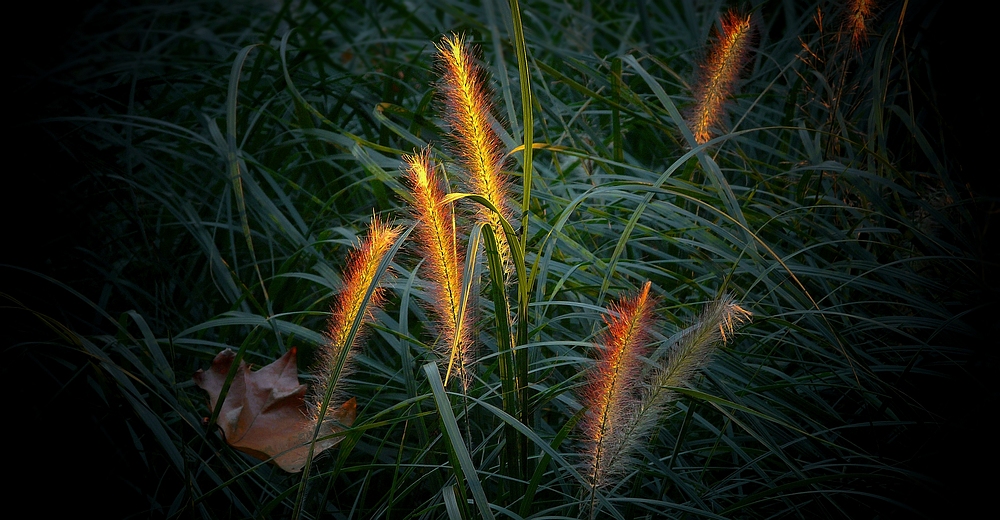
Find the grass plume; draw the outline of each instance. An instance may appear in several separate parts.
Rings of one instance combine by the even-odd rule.
[[[706,159],[689,154],[698,80],[731,2],[630,2],[611,10],[576,2],[467,2],[283,2],[280,11],[214,0],[116,8],[107,2],[84,8],[59,50],[15,73],[28,115],[15,120],[19,147],[56,161],[50,171],[70,174],[74,190],[26,190],[38,212],[53,220],[16,219],[3,301],[12,318],[5,379],[46,393],[21,403],[30,417],[54,401],[77,413],[69,423],[108,427],[75,436],[97,456],[90,464],[43,458],[19,466],[73,471],[106,516],[307,517],[457,518],[840,517],[872,509],[893,516],[982,508],[970,497],[967,467],[990,465],[977,451],[942,487],[930,482],[936,464],[921,441],[956,419],[998,406],[962,398],[990,394],[990,302],[997,302],[990,203],[962,158],[940,138],[959,126],[937,102],[954,95],[940,62],[954,11],[926,2],[874,2],[873,13],[848,9],[852,2],[753,2],[751,53],[704,144],[726,141]],[[186,374],[229,347],[249,365],[269,362],[296,345],[317,362],[326,347],[328,385],[305,403],[329,409],[312,430],[309,470],[291,477],[229,449],[200,422],[222,412],[206,405]],[[519,231],[507,249],[521,264],[506,274],[492,227],[473,212],[493,205],[475,189],[446,119],[441,41],[459,31],[492,90],[494,111],[483,116],[509,158],[487,154],[485,163],[510,180],[506,204]],[[605,337],[607,303],[637,296],[647,278],[663,325],[691,317],[675,335],[652,326],[608,439],[602,446],[603,487],[592,492],[581,422],[595,412],[583,394]],[[442,386],[451,346],[442,333],[435,285],[401,154],[421,155],[428,139],[435,139],[426,172],[443,193],[472,319],[473,384]],[[385,277],[385,312],[362,305],[340,347],[327,344],[348,254],[367,235],[373,206],[380,216],[406,213],[407,224],[375,270],[379,278],[397,247],[410,247],[398,293]],[[124,490],[87,479],[95,462],[136,483]],[[353,395],[363,411],[352,432],[335,415]],[[852,48],[849,12],[865,18],[867,40]],[[321,243],[342,229],[356,232],[328,257]],[[942,438],[932,456],[971,439],[964,430]],[[316,458],[324,443],[342,439],[335,457]],[[722,286],[735,288],[736,302],[716,304]],[[419,338],[436,352],[413,352],[412,338]],[[58,427],[49,433],[42,445],[62,443]]]
[[[417,247],[425,262],[430,281],[431,309],[437,318],[438,345],[445,348],[445,356],[448,360],[446,381],[456,362],[464,384],[467,383],[467,368],[471,362],[471,326],[468,312],[464,312],[461,300],[462,290],[462,266],[464,261],[457,247],[454,213],[450,204],[444,203],[445,191],[427,147],[422,152],[403,156],[406,167],[405,176],[414,200],[412,210],[418,223],[415,230]]]
[[[638,387],[642,365],[642,357],[646,352],[650,332],[655,322],[653,311],[655,303],[649,294],[651,283],[647,281],[636,297],[623,299],[610,305],[610,317],[606,318],[607,329],[602,338],[597,364],[590,374],[583,398],[590,411],[581,423],[585,438],[586,458],[585,468],[592,480],[591,499],[596,489],[605,485],[610,477],[619,473],[621,458],[619,454],[629,449],[626,445],[625,426],[636,412],[639,401]]]
[[[693,325],[683,333],[680,339],[670,350],[666,366],[655,370],[646,384],[638,410],[625,436],[633,441],[647,437],[659,417],[676,398],[678,394],[671,388],[687,386],[695,375],[710,362],[713,354],[720,346],[732,339],[737,329],[752,318],[752,314],[737,304],[731,295],[727,294],[710,303]],[[627,459],[627,454],[623,454],[623,459]]]
[[[717,36],[701,66],[700,77],[694,89],[695,103],[689,115],[689,125],[697,143],[703,144],[712,138],[712,130],[721,120],[726,99],[730,96],[749,55],[754,31],[754,24],[750,15],[744,15],[735,10],[730,10],[721,19],[722,31]]]
[[[451,129],[454,145],[462,167],[467,173],[468,190],[484,197],[500,211],[501,217],[486,208],[479,208],[479,218],[490,225],[496,233],[502,258],[505,266],[510,266],[509,246],[500,223],[501,218],[511,221],[511,211],[508,204],[508,192],[510,188],[510,179],[502,172],[506,157],[499,135],[492,127],[493,115],[492,91],[488,86],[486,72],[476,63],[475,56],[463,37],[454,34],[444,37],[437,45],[437,59],[442,75],[440,87],[445,107],[445,119]]]
[[[875,0],[849,0],[846,6],[843,17],[843,26],[845,30],[850,36],[852,48],[856,51],[860,51],[861,47],[867,40],[870,28],[870,23],[875,11]]]
[[[351,344],[347,344],[353,324],[360,316],[363,324],[371,319],[372,310],[383,304],[384,288],[378,286],[378,267],[400,234],[401,229],[384,222],[375,216],[369,226],[368,233],[348,256],[344,273],[342,290],[335,298],[326,332],[326,345],[319,350],[315,370],[317,376],[308,408],[315,420],[323,420],[319,416],[324,398],[331,391],[336,392],[336,385],[349,371],[353,348],[362,338],[361,329],[356,333]],[[365,297],[369,287],[376,285],[367,302]]]
[[[696,322],[683,335],[670,352],[666,366],[656,369],[648,376],[642,375],[642,356],[646,353],[650,333],[655,323],[654,311],[655,303],[649,296],[650,282],[646,282],[638,296],[613,304],[598,364],[590,376],[584,400],[591,410],[582,423],[586,442],[586,468],[591,479],[589,508],[593,516],[597,489],[607,486],[616,477],[626,473],[632,461],[632,453],[638,442],[647,437],[663,412],[676,398],[676,393],[672,388],[686,385],[710,360],[715,349],[732,338],[737,328],[750,319],[751,313],[738,305],[730,295],[726,295],[710,304]]]

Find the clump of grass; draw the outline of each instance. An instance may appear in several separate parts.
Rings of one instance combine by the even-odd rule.
[[[957,382],[946,377],[979,339],[966,323],[984,268],[968,229],[980,229],[969,197],[949,183],[950,156],[929,136],[919,98],[928,86],[905,26],[904,4],[886,4],[884,32],[866,31],[877,43],[849,57],[849,26],[829,20],[830,32],[809,22],[828,2],[763,2],[754,12],[767,32],[753,76],[735,87],[756,22],[741,15],[724,19],[709,56],[724,56],[694,89],[703,117],[679,111],[687,49],[703,47],[702,32],[685,30],[706,14],[697,2],[649,3],[639,26],[630,10],[568,10],[560,2],[540,1],[504,14],[492,3],[384,1],[362,14],[360,4],[323,6],[286,1],[277,15],[234,3],[188,2],[164,11],[143,6],[93,17],[106,31],[77,48],[104,49],[51,75],[76,90],[78,112],[47,123],[68,149],[101,159],[92,184],[115,187],[92,230],[114,229],[115,235],[91,248],[103,293],[74,316],[99,314],[100,332],[82,334],[46,315],[46,349],[17,347],[29,362],[60,355],[58,396],[97,386],[88,401],[113,409],[124,433],[114,449],[146,474],[141,499],[159,516],[450,518],[609,516],[810,517],[863,516],[879,505],[907,506],[916,476],[904,438],[923,438],[936,419],[920,407],[921,397]],[[292,478],[235,452],[201,427],[202,396],[192,394],[186,375],[227,347],[257,364],[302,346],[328,349],[314,412],[349,378],[359,414],[350,429],[339,430],[337,455],[317,462],[310,474]],[[353,233],[372,208],[413,215],[412,242],[423,264],[393,264],[395,298],[384,299],[377,274],[351,276],[389,259],[353,262],[344,270],[319,251]],[[651,280],[637,293],[613,302],[595,374],[582,374],[606,293],[628,280]],[[711,154],[695,154],[671,137],[686,125],[705,143],[725,127],[727,103],[740,103],[738,129]],[[496,100],[522,100],[524,150],[517,148],[516,106],[508,106],[513,145],[497,122],[486,71],[496,69]],[[524,199],[508,183],[505,147],[524,158]],[[482,35],[490,70],[465,40],[450,33],[457,28]],[[445,356],[464,384],[449,392],[437,377]],[[416,370],[428,350],[418,336],[432,330],[440,357]],[[490,280],[481,285],[456,275],[485,273],[477,247],[485,244]],[[450,129],[439,164],[423,146]],[[341,289],[342,310],[326,323],[328,294]],[[519,240],[495,247],[509,238],[510,208],[518,208]],[[589,429],[587,453],[572,441],[581,419]],[[471,315],[456,311],[455,293],[470,292]],[[480,205],[472,226],[455,199]],[[920,199],[932,186],[948,203],[943,208]],[[588,377],[606,381],[582,399],[578,390]],[[743,305],[728,297],[697,307],[725,288],[739,294]],[[368,290],[385,305],[353,305]],[[435,82],[446,108],[441,118],[433,109]],[[734,336],[751,311],[765,317]],[[660,332],[674,343],[652,351]],[[479,354],[474,371],[466,347],[474,344]],[[940,234],[926,230],[927,218],[942,224]],[[349,337],[367,331],[367,349]],[[444,79],[430,77],[435,62]]]
[[[649,295],[651,283],[647,281],[637,296],[612,303],[608,309],[607,328],[600,345],[597,365],[590,372],[582,400],[589,411],[580,424],[584,434],[584,449],[585,469],[590,481],[588,511],[594,516],[597,489],[606,487],[625,474],[634,462],[632,453],[649,434],[663,412],[678,397],[674,388],[687,386],[696,374],[709,363],[715,350],[733,337],[736,330],[750,319],[751,313],[740,306],[728,294],[709,304],[702,314],[671,348],[665,366],[657,366],[652,370],[644,370],[644,356],[648,353],[650,339],[658,321],[655,317],[656,300]]]

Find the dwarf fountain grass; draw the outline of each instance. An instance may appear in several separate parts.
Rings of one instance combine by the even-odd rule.
[[[481,195],[500,211],[500,216],[485,207],[478,210],[480,220],[489,224],[493,229],[498,241],[502,258],[509,271],[512,262],[506,237],[499,222],[502,217],[510,223],[512,215],[509,200],[510,181],[503,170],[506,154],[499,136],[493,128],[495,111],[487,76],[481,66],[476,63],[474,51],[469,47],[464,37],[453,34],[443,38],[437,46],[438,63],[441,70],[440,88],[445,107],[444,116],[452,132],[451,142],[460,158],[460,163],[466,174],[465,181],[470,191]]]
[[[643,358],[648,353],[652,334],[657,326],[655,315],[656,300],[649,295],[651,284],[647,280],[637,296],[612,303],[608,310],[607,329],[601,342],[599,360],[589,375],[582,400],[588,408],[587,414],[580,424],[585,437],[584,448],[585,470],[590,480],[584,498],[587,502],[583,508],[593,517],[597,514],[596,497],[599,488],[606,487],[622,477],[636,464],[632,454],[652,430],[660,416],[677,396],[674,388],[688,385],[696,373],[708,364],[715,349],[732,338],[736,330],[750,318],[751,313],[742,308],[728,294],[709,304],[700,317],[687,329],[670,349],[665,366],[656,366],[651,370],[644,367]]]
[[[350,332],[357,326],[356,321],[362,325],[373,320],[373,310],[383,304],[385,296],[383,287],[379,285],[379,267],[401,232],[400,228],[381,221],[377,216],[373,216],[367,234],[347,257],[344,273],[343,287],[331,307],[331,315],[328,321],[325,345],[319,349],[315,368],[316,382],[312,389],[308,407],[315,421],[319,423],[325,420],[324,413],[332,396],[337,396],[339,382],[350,374],[355,347],[363,340],[363,329],[357,327],[353,337]]]
[[[927,497],[915,441],[934,434],[943,410],[925,410],[927,394],[981,395],[973,367],[960,365],[972,345],[987,344],[970,322],[993,268],[976,254],[977,202],[948,179],[954,159],[935,143],[920,96],[930,91],[912,35],[915,3],[882,3],[884,26],[848,61],[848,31],[836,21],[819,28],[811,20],[828,2],[762,2],[750,23],[762,29],[759,58],[723,100],[720,120],[707,125],[712,151],[677,140],[695,121],[676,108],[694,91],[684,80],[718,15],[718,2],[648,2],[640,24],[632,3],[588,11],[550,0],[475,3],[458,0],[323,4],[307,0],[257,12],[242,3],[181,2],[159,11],[144,3],[124,13],[109,8],[86,22],[95,35],[71,50],[99,49],[51,72],[52,84],[79,86],[46,125],[75,156],[101,158],[82,185],[103,195],[91,230],[102,239],[64,253],[89,252],[84,265],[102,266],[94,298],[66,291],[86,312],[42,313],[43,333],[7,351],[43,368],[54,395],[80,397],[120,427],[106,459],[127,458],[145,508],[139,517],[549,518],[770,517],[844,518],[889,509],[903,515]],[[231,449],[211,430],[213,412],[187,377],[226,348],[259,367],[292,349],[319,362],[336,334],[328,303],[350,285],[349,255],[374,206],[380,215],[412,215],[362,291],[395,295],[356,312],[335,363],[351,360],[325,393],[349,387],[358,415],[337,446],[300,475],[290,475]],[[465,384],[448,386],[437,347],[454,346],[442,324],[455,306],[431,265],[434,240],[420,211],[436,206],[455,233],[441,260],[461,267],[461,290],[469,295],[469,335],[477,350],[476,370],[452,370]],[[590,348],[625,330],[609,325],[637,315],[647,338],[625,350],[628,391],[610,384],[603,409],[585,390],[597,373]],[[481,81],[477,128],[500,139],[469,140],[447,97],[447,66],[439,48],[473,66],[464,73]],[[473,183],[470,157],[509,189],[502,198]],[[487,70],[491,71],[511,129],[509,137],[494,118]],[[577,434],[605,414],[599,458],[592,437]],[[439,204],[417,203],[421,167]],[[363,321],[367,347],[346,349]],[[925,202],[930,189],[951,201],[942,208]],[[404,242],[418,255],[389,258]],[[618,294],[615,314],[604,306],[604,294]],[[724,134],[727,108],[741,118]],[[478,142],[469,156],[454,141]],[[928,231],[926,218],[940,223],[940,233]],[[100,322],[77,327],[88,312]],[[504,183],[520,173],[524,188]]]
[[[665,366],[656,366],[648,377],[638,409],[623,435],[634,441],[646,437],[659,417],[678,396],[674,388],[689,386],[697,373],[709,363],[714,352],[724,344],[733,341],[735,331],[751,319],[752,314],[737,304],[732,295],[726,294],[720,298],[709,303],[694,323],[684,330],[680,338],[670,349]]]
[[[591,371],[583,399],[589,409],[581,424],[585,439],[585,470],[590,481],[589,502],[592,510],[597,488],[607,485],[610,479],[622,473],[622,453],[629,451],[628,440],[624,435],[624,427],[637,410],[642,368],[642,358],[649,348],[649,337],[655,324],[654,315],[655,300],[650,296],[651,283],[647,281],[637,296],[612,303],[606,320],[607,328],[599,347],[600,357],[596,367]]]

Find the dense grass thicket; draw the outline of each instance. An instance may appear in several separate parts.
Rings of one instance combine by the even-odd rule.
[[[933,58],[944,6],[925,1],[504,1],[238,2],[184,0],[173,2],[101,2],[83,7],[53,37],[56,48],[23,56],[15,67],[14,176],[0,290],[7,333],[2,360],[4,388],[14,401],[7,445],[14,454],[14,494],[35,510],[100,511],[109,516],[171,518],[891,518],[959,514],[978,504],[993,487],[969,471],[998,462],[981,426],[998,406],[998,391],[988,383],[997,367],[996,199],[975,174],[975,150],[941,103],[951,65]],[[217,431],[218,414],[191,376],[227,348],[257,368],[293,349],[298,349],[300,379],[319,391],[312,412],[354,396],[358,416],[335,445],[293,474],[231,448]],[[465,36],[486,87],[480,98],[506,198],[475,194],[458,106],[443,97],[453,86],[442,37]],[[463,315],[441,326],[444,276],[433,268],[411,170],[421,157],[440,177],[459,266],[454,293],[467,297]],[[399,226],[358,293],[381,284],[381,302],[353,315],[330,308],[355,283],[346,262],[376,219]],[[613,439],[626,455],[605,477],[595,460]],[[608,361],[617,340],[637,343],[626,370]],[[349,355],[331,345],[335,321],[346,314]],[[607,378],[633,373],[624,391]],[[456,341],[455,322],[469,324]]]

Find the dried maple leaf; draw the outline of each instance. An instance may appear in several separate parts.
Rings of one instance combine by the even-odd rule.
[[[297,380],[296,349],[292,348],[280,358],[257,371],[253,371],[241,360],[221,409],[217,422],[228,444],[261,460],[271,459],[286,472],[300,472],[305,462],[316,423],[306,415],[305,396],[308,388]],[[214,410],[219,396],[235,356],[233,350],[227,349],[215,357],[208,371],[198,370],[193,377],[195,384],[209,393],[210,409]],[[352,398],[328,414],[335,420],[324,422],[315,445],[314,456],[338,443],[343,436],[329,437],[340,430],[335,423],[351,427],[356,417],[356,400]]]

